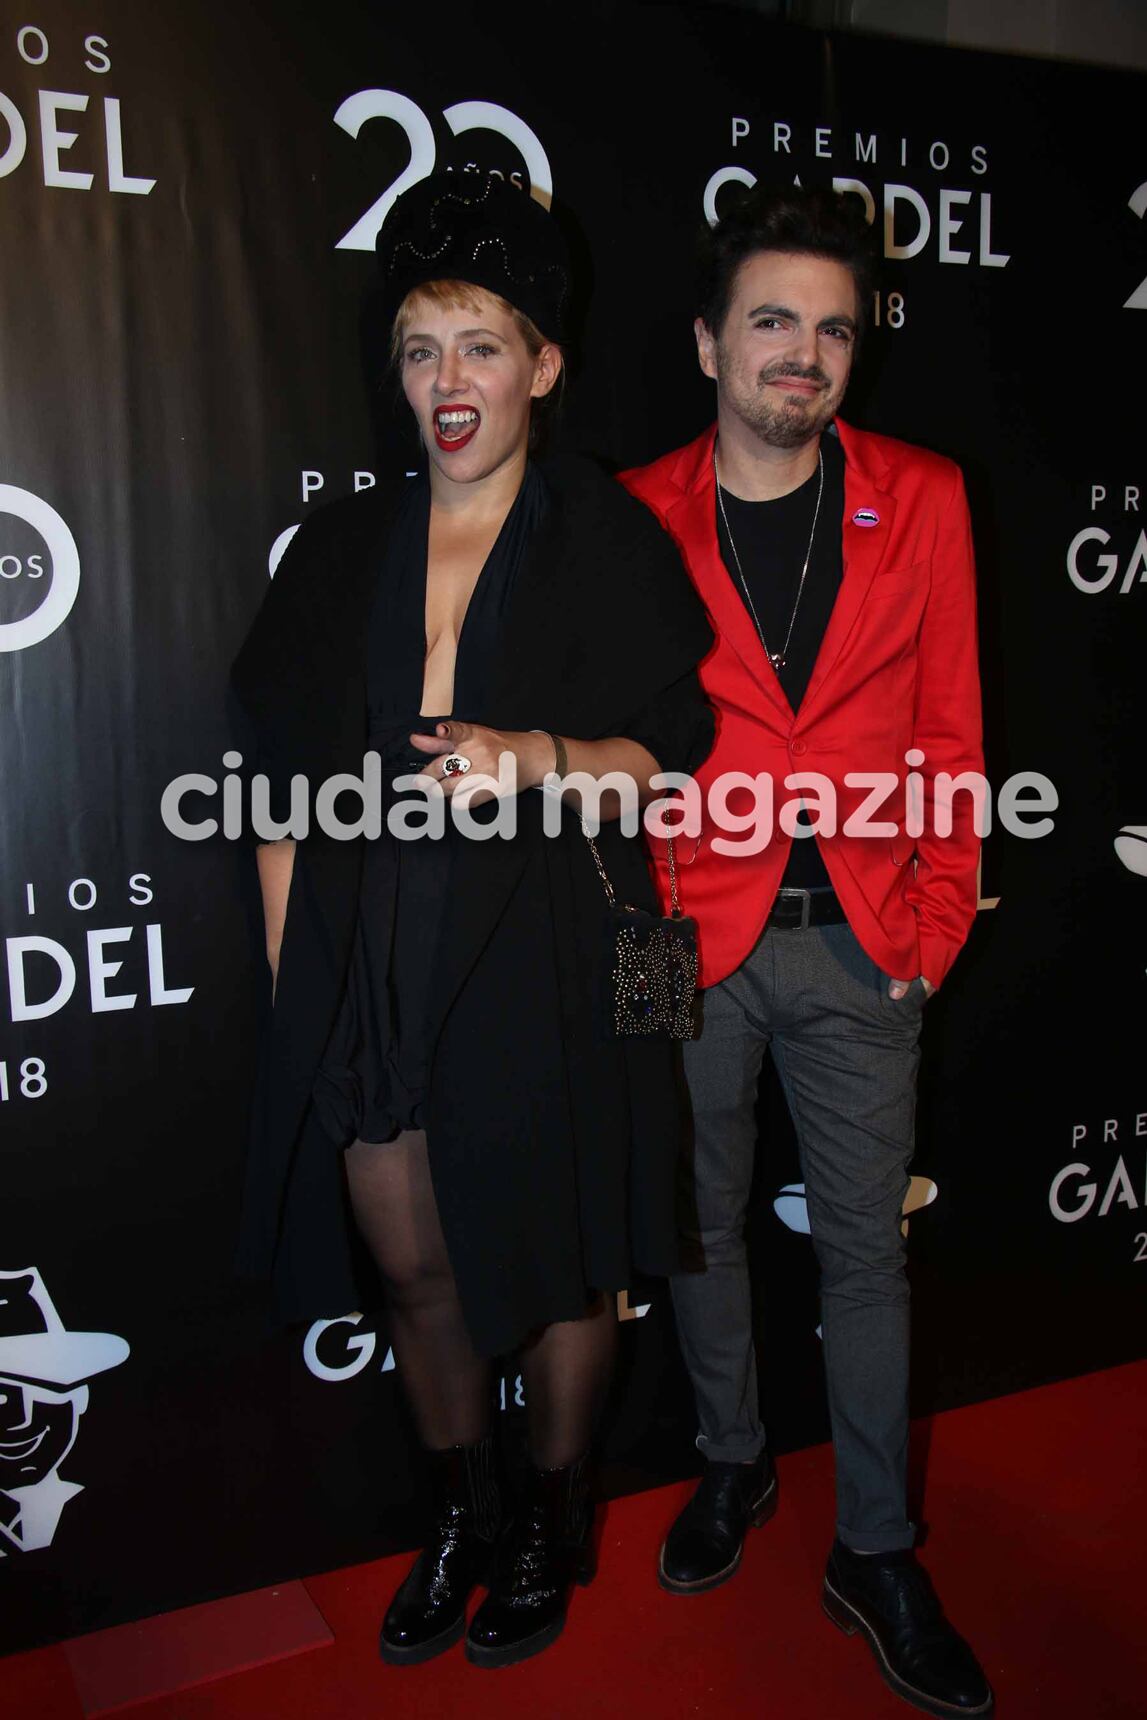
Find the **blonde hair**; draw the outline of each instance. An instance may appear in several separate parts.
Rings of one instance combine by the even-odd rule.
[[[421,300],[439,309],[463,308],[477,312],[480,308],[480,294],[484,293],[512,320],[532,359],[536,359],[546,344],[557,345],[545,338],[532,320],[500,295],[460,280],[432,280],[416,286],[406,295],[395,316],[391,335],[390,352],[391,362],[397,365],[401,361],[403,341],[416,304]]]

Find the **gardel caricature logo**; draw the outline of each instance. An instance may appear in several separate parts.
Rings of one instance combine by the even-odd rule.
[[[83,1486],[60,1478],[59,1468],[72,1450],[89,1397],[88,1379],[124,1362],[130,1353],[126,1340],[110,1333],[67,1331],[58,1315],[37,1268],[0,1272],[0,1557],[50,1546],[64,1508]]]

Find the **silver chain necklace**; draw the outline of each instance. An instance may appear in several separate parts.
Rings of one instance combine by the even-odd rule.
[[[824,472],[823,451],[818,449],[819,482],[811,532],[784,643],[779,653],[769,651],[763,630],[744,575],[741,562],[725,509],[722,488],[717,470],[717,446],[714,442],[713,462],[719,510],[732,552],[742,590],[763,648],[774,670],[779,672],[785,665],[796,616],[802,596],[811,556],[824,488]]]

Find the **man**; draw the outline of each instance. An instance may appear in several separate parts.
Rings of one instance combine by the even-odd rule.
[[[697,1399],[706,1472],[661,1550],[660,1581],[674,1593],[697,1594],[734,1575],[747,1529],[774,1511],[777,1484],[759,1416],[744,1227],[755,1145],[754,1111],[764,1050],[770,1049],[797,1132],[821,1284],[824,1348],[836,1464],[838,1520],[822,1597],[829,1616],[848,1633],[863,1632],[889,1685],[927,1713],[989,1715],[993,1694],[970,1649],[949,1625],[915,1556],[905,1494],[908,1417],[908,1295],[900,1212],[909,1181],[921,1009],[956,957],[975,915],[978,848],[971,793],[946,789],[939,773],[982,772],[973,559],[962,477],[951,461],[891,439],[855,430],[837,418],[870,297],[871,237],[856,201],[821,190],[757,188],[707,238],[695,332],[702,371],[717,382],[717,424],[696,441],[624,479],[674,534],[719,637],[700,674],[718,715],[717,745],[698,777],[709,811],[699,841],[678,841],[683,905],[699,922],[702,990],[699,1037],[684,1048],[696,1129],[690,1193],[702,1270],[680,1273],[672,1286],[681,1343]],[[711,785],[724,777],[723,804],[743,821],[765,775],[791,809],[765,842],[731,838],[712,818]],[[897,786],[885,805],[867,776]]]

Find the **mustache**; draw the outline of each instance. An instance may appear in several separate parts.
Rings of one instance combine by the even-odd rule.
[[[775,381],[788,377],[815,383],[824,388],[830,387],[829,378],[819,366],[803,368],[791,361],[778,361],[762,370],[759,376],[759,385],[764,386]]]

